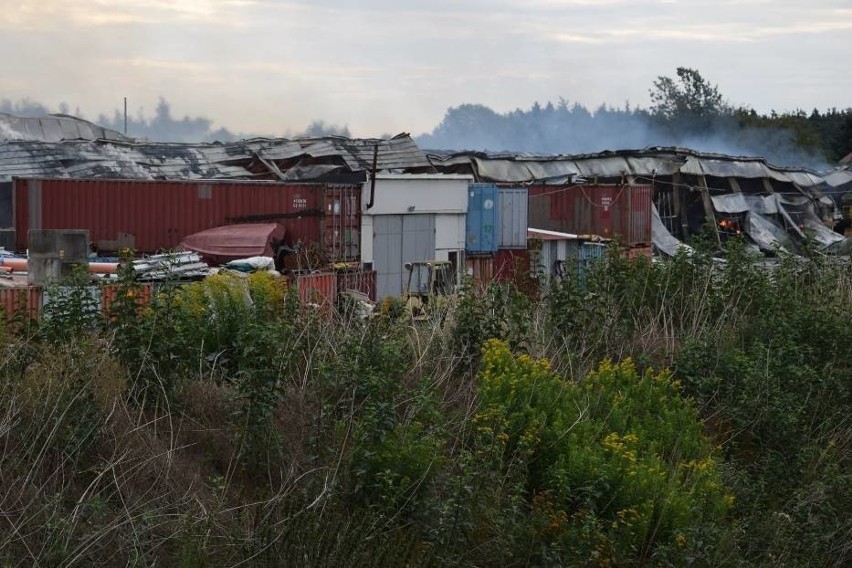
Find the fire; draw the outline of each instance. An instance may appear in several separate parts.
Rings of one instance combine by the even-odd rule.
[[[731,219],[723,218],[718,223],[719,228],[729,233],[739,235],[743,234],[737,222]]]

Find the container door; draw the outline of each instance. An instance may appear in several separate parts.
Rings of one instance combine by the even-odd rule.
[[[374,217],[374,268],[377,272],[376,287],[377,300],[387,296],[400,296],[404,289],[404,285],[407,274],[404,268],[405,262],[410,262],[435,259],[435,215],[382,215]]]
[[[596,192],[599,221],[599,231],[597,234],[608,238],[613,236],[613,217],[614,197],[612,188],[607,186],[596,188]]]
[[[328,186],[325,191],[325,212],[323,238],[323,243],[326,254],[331,261],[347,261],[356,260],[360,255],[360,186]]]
[[[389,296],[399,296],[401,292],[402,275],[404,268],[402,261],[402,215],[380,215],[374,217],[374,241],[373,245],[374,257],[374,269],[377,273],[376,286],[376,298],[380,299]]]
[[[466,251],[475,254],[484,254],[496,252],[498,247],[499,217],[500,210],[497,203],[498,194],[496,186],[489,184],[471,184],[468,193],[468,209],[466,223]]]
[[[498,244],[500,249],[524,249],[528,246],[526,241],[528,225],[528,197],[526,188],[515,187],[511,188],[498,188],[498,199],[500,211],[499,216],[500,222]]]

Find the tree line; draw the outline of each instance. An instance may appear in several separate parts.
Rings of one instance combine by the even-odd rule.
[[[650,108],[632,107],[627,103],[622,107],[601,106],[593,110],[564,98],[542,105],[537,102],[529,108],[499,113],[483,105],[467,103],[448,109],[442,121],[433,131],[418,138],[421,147],[439,150],[468,150],[526,152],[542,154],[570,154],[661,146],[679,146],[701,151],[738,155],[762,156],[779,165],[803,165],[822,169],[833,165],[852,151],[852,108],[804,111],[800,109],[762,114],[751,108],[730,104],[718,89],[695,69],[677,68],[675,77],[660,76],[650,88]]]
[[[448,109],[440,123],[431,131],[416,138],[421,148],[440,151],[466,150],[523,152],[539,154],[571,154],[662,146],[679,146],[701,151],[737,155],[761,156],[778,165],[809,166],[818,169],[827,169],[852,152],[852,107],[759,113],[751,107],[728,103],[718,88],[694,69],[679,67],[674,77],[659,76],[650,89],[651,106],[647,108],[630,106],[615,107],[604,104],[593,110],[567,98],[501,113],[481,104],[465,103]],[[134,137],[167,142],[227,142],[265,134],[237,132],[215,126],[213,120],[202,116],[173,117],[170,103],[162,96],[150,117],[142,108],[125,118],[127,134]],[[53,112],[47,106],[29,98],[18,100],[0,99],[0,111],[23,116],[42,116]],[[348,127],[314,120],[305,130],[272,134],[287,137],[340,135],[351,136]],[[102,113],[94,121],[101,126],[125,132],[124,112],[117,108],[111,116]],[[62,102],[59,113],[70,114],[70,106]],[[83,118],[78,107],[73,114]]]

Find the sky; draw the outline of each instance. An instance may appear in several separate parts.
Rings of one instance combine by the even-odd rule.
[[[649,90],[657,76],[674,76],[678,66],[695,68],[731,102],[762,112],[852,107],[852,0],[466,0],[405,1],[401,0],[0,0],[0,98],[16,100],[27,97],[55,109],[63,102],[89,119],[121,109],[126,96],[131,115],[141,109],[151,117],[160,96],[170,103],[173,117],[203,116],[232,131],[272,136],[300,130],[315,120],[348,127],[353,136],[368,137],[397,132],[426,133],[438,125],[448,108],[465,103],[481,103],[501,113],[562,98],[594,109],[603,103],[613,106],[650,106]]]

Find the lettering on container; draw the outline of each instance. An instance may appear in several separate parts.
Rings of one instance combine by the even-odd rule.
[[[293,198],[293,208],[296,209],[303,209],[307,208],[307,198],[299,197],[297,196]]]
[[[601,204],[605,211],[608,211],[610,207],[612,202],[612,198],[610,197],[602,197],[601,200]]]

